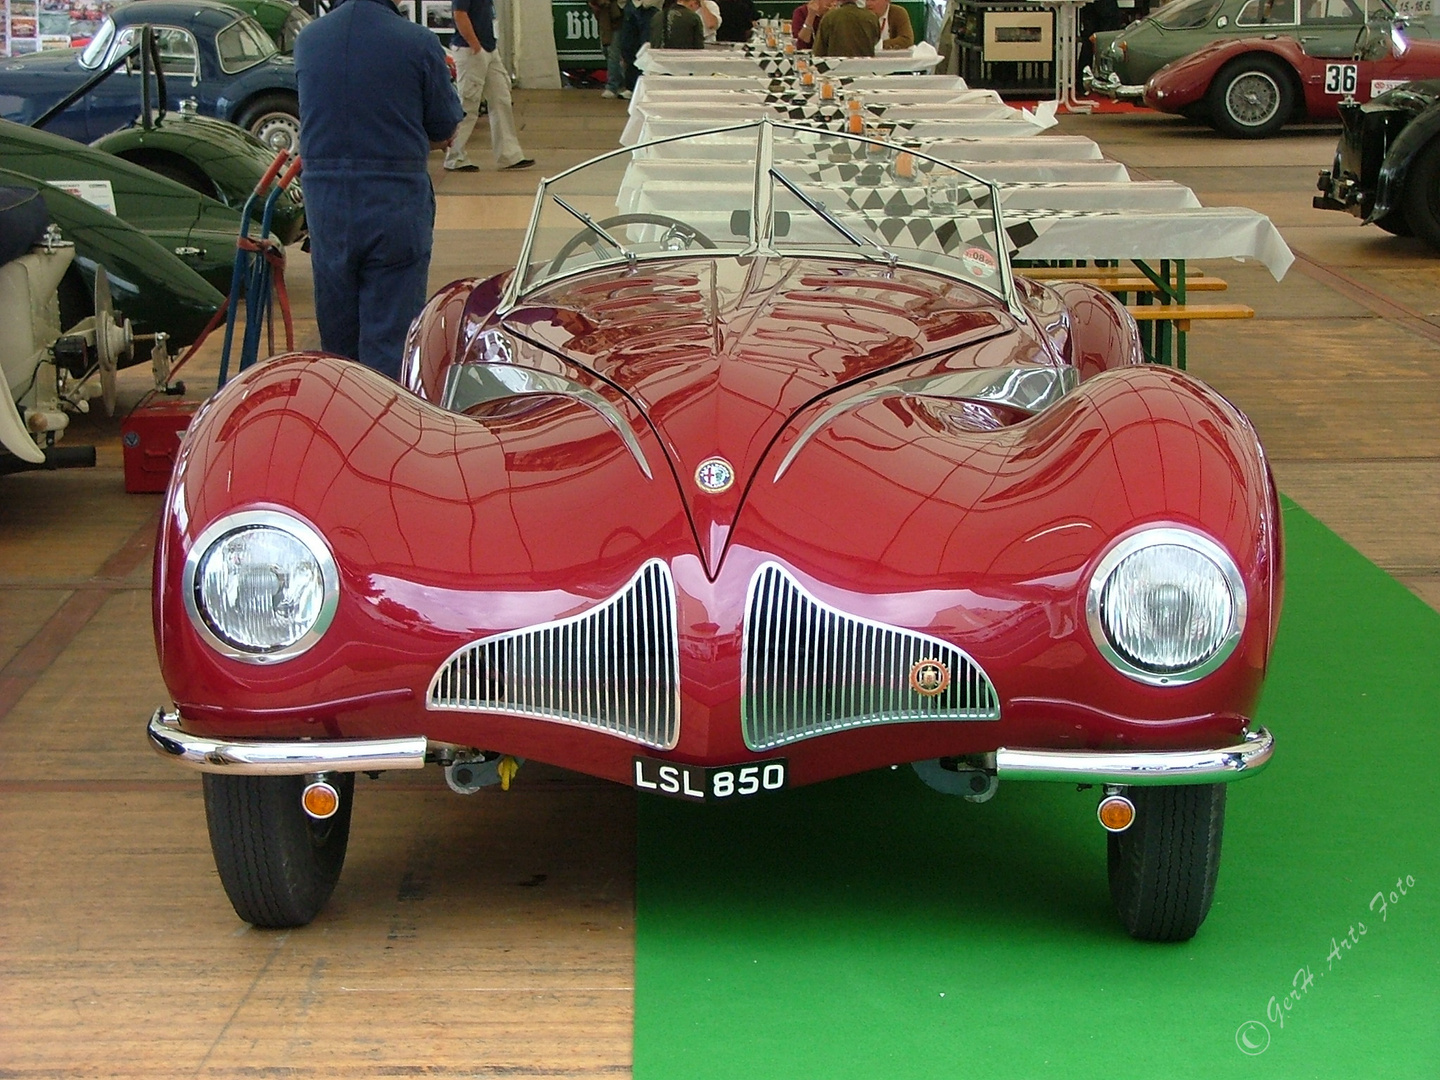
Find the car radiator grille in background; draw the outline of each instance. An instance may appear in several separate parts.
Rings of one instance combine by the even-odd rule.
[[[487,638],[460,649],[439,668],[427,692],[427,708],[500,713],[578,725],[603,731],[658,749],[673,749],[679,736],[679,669],[675,585],[667,565],[651,559],[617,595],[578,616]]]
[[[762,751],[823,734],[872,725],[928,721],[983,721],[1000,719],[999,698],[987,675],[962,651],[934,637],[848,615],[810,596],[786,570],[774,563],[763,565],[751,581],[745,615],[741,710],[744,739],[751,751]],[[924,661],[943,663],[950,680],[945,690],[928,697],[911,687],[912,671]]]

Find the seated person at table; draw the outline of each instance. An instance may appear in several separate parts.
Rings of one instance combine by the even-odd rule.
[[[883,50],[905,49],[914,48],[915,38],[909,14],[904,8],[890,0],[866,0],[866,7],[877,16],[881,24],[881,44]]]
[[[666,0],[661,10],[652,20],[649,40],[651,47],[657,49],[702,49],[704,44],[704,26],[697,12],[702,0]]]
[[[753,31],[754,24],[759,17],[752,0],[716,0],[721,14],[721,23],[716,35],[717,41],[742,43],[748,41]]]
[[[814,57],[857,57],[874,55],[881,36],[881,26],[878,17],[860,2],[842,0],[822,18],[816,31],[813,52]]]
[[[836,0],[808,0],[808,2],[800,5],[793,11],[791,24],[793,41],[797,49],[812,49],[815,31],[824,15],[834,7]]]
[[[717,0],[702,0],[696,11],[701,20],[704,33],[704,44],[716,43],[718,30],[723,23],[723,18]]]

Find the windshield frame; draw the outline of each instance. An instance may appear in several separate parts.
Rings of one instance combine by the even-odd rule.
[[[849,262],[884,263],[868,245],[851,249],[775,247],[774,188],[779,185],[772,179],[774,135],[777,130],[823,135],[896,150],[953,171],[989,190],[997,246],[998,290],[985,287],[959,273],[909,256],[907,248],[896,249],[888,268],[901,267],[928,272],[978,288],[1005,304],[1012,314],[1024,318],[1015,284],[1008,241],[1003,219],[999,186],[958,166],[920,151],[874,138],[774,120],[768,117],[643,142],[595,157],[540,181],[519,256],[496,313],[504,317],[528,296],[575,276],[597,270],[628,266],[632,271],[638,263],[694,258],[698,249],[632,253],[628,256],[617,251],[613,259],[589,262],[526,282],[538,227],[551,186],[589,167],[656,146],[707,136],[749,131],[756,132],[755,178],[747,241],[739,251],[715,251],[715,257],[828,258]]]
[[[274,40],[254,16],[241,13],[239,17],[215,33],[214,46],[217,64],[225,75],[236,75],[266,62],[281,54]],[[252,61],[235,66],[228,66],[222,46],[222,38],[246,23],[252,24],[259,37],[269,44],[270,52]]]

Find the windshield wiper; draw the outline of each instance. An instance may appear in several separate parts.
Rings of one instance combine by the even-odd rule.
[[[824,205],[808,195],[799,187],[772,166],[769,171],[771,176],[777,180],[829,225],[855,246],[863,248],[867,244],[876,249],[882,254],[888,266],[893,269],[898,264],[898,255],[868,237],[858,236],[829,212]],[[867,258],[877,261],[874,257],[866,254]]]
[[[632,270],[636,267],[636,255],[624,246],[612,235],[597,223],[587,214],[577,209],[569,204],[557,194],[551,193],[551,198],[565,210],[584,224],[588,229],[611,245],[626,259],[628,267]]]

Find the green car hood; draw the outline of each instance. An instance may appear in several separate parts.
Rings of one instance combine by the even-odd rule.
[[[183,172],[202,174],[212,186],[215,199],[238,212],[274,158],[274,152],[245,130],[227,122],[206,116],[171,112],[149,129],[136,124],[105,135],[91,145],[95,148],[143,165],[167,162],[180,165]],[[300,240],[305,231],[304,204],[299,180],[294,183],[277,199],[271,232],[287,246]]]
[[[163,246],[126,221],[29,175],[0,167],[0,183],[39,190],[53,220],[59,227],[64,238],[76,244],[76,258],[62,285],[62,314],[67,325],[90,312],[97,267],[104,266],[115,308],[131,320],[137,333],[170,333],[172,350],[182,348],[194,341],[224,301],[223,294]],[[131,364],[148,360],[148,349],[138,348]]]

